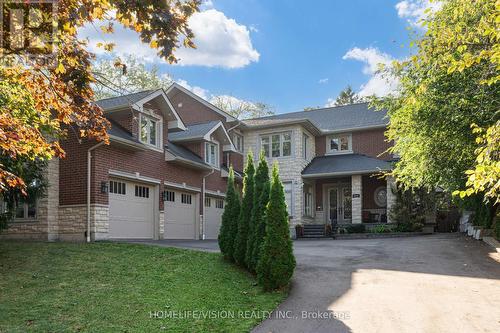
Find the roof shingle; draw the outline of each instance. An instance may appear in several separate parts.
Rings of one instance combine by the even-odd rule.
[[[355,174],[368,173],[382,171],[388,171],[392,169],[392,164],[389,162],[370,157],[365,155],[357,154],[342,154],[340,155],[330,155],[315,157],[302,172],[303,176],[321,175],[348,174]]]

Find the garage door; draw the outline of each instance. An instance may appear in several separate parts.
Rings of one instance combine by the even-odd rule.
[[[149,186],[144,184],[112,179],[109,183],[109,238],[153,238],[154,236],[154,186]]]
[[[164,239],[196,239],[196,215],[197,217],[196,209],[197,195],[191,193],[174,190],[166,190],[165,195],[165,220]]]
[[[205,199],[205,212],[206,216],[205,221],[205,233],[206,239],[217,239],[219,233],[224,205],[224,199],[222,198],[211,197],[207,196]]]

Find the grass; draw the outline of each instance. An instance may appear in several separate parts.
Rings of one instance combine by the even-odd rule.
[[[271,311],[286,297],[285,292],[264,293],[256,284],[254,277],[224,261],[219,254],[150,246],[112,243],[79,244],[53,243],[7,242],[0,242],[0,332],[243,332],[248,331],[262,320],[262,316],[254,315],[263,311]],[[196,316],[189,318],[165,318],[168,311],[198,311]],[[151,312],[159,314],[159,318],[151,318]],[[206,311],[214,311],[208,319]],[[224,311],[219,317],[217,311]],[[235,318],[227,318],[232,313]]]

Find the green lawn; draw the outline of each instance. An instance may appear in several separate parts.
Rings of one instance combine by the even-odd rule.
[[[0,332],[23,332],[27,331],[52,332],[246,332],[260,322],[256,311],[272,311],[286,296],[284,292],[264,293],[256,284],[254,278],[243,271],[223,261],[219,254],[150,246],[109,243],[81,244],[54,243],[0,242]],[[181,313],[190,318],[151,318],[151,311],[161,316],[161,312],[175,314]],[[219,318],[233,314],[235,319]],[[199,311],[193,315],[180,311]],[[210,314],[210,318],[201,318]]]

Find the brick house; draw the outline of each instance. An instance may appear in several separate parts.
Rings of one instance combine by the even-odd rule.
[[[385,112],[376,112],[363,103],[239,121],[176,83],[167,90],[145,91],[98,101],[111,124],[109,145],[92,141],[79,142],[72,133],[61,143],[66,153],[66,159],[50,161],[46,171],[50,185],[46,196],[33,205],[21,204],[16,211],[16,219],[0,234],[0,238],[29,238],[49,240],[93,240],[131,238],[170,239],[216,239],[221,221],[229,166],[233,165],[240,183],[245,153],[252,151],[256,157],[262,149],[270,163],[277,161],[284,186],[291,224],[364,223],[389,223],[387,213],[394,201],[392,180],[378,177],[382,171],[390,170],[393,157],[385,153],[389,145],[384,136],[387,121]]]

